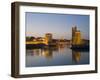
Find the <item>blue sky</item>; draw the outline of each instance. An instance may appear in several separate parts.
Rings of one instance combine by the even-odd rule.
[[[26,32],[26,36],[42,37],[46,36],[45,35],[45,33],[51,33],[53,34],[53,38],[57,38],[58,39],[60,38],[71,39],[72,35],[71,37],[72,33],[72,27],[76,25],[79,31],[80,29],[82,37],[82,38],[87,39],[89,39],[89,15],[82,15],[66,14],[62,14],[46,13],[36,13],[26,12],[25,15]]]

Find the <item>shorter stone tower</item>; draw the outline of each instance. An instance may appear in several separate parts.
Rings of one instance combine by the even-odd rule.
[[[47,33],[46,32],[45,37],[46,44],[50,44],[52,41],[52,34],[51,33]]]

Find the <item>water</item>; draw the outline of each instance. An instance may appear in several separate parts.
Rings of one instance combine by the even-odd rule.
[[[26,49],[26,67],[34,67],[49,66],[54,66],[69,65],[76,65],[85,64],[89,64],[89,51],[85,52],[84,50],[84,52],[80,51],[74,51],[71,49],[66,45],[66,46],[51,47],[50,48],[40,49],[41,48],[35,49]]]

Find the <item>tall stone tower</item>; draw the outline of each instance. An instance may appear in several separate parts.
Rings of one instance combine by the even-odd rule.
[[[81,35],[80,31],[76,31],[75,34],[75,36],[73,42],[74,45],[80,45],[81,43]]]
[[[77,31],[77,27],[75,26],[76,27],[72,27],[72,45],[75,37],[75,32]]]
[[[77,27],[73,27],[72,30],[72,45],[81,45],[82,41],[81,40],[81,33],[78,29],[77,31]]]
[[[46,33],[45,36],[45,40],[47,44],[51,43],[52,41],[52,34],[50,33]]]

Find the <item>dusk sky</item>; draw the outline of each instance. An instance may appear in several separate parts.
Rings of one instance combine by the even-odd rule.
[[[70,39],[72,38],[72,27],[74,27],[76,25],[79,31],[80,29],[82,37],[82,38],[87,39],[89,39],[89,15],[82,15],[66,14],[62,14],[46,13],[36,13],[26,12],[25,14],[25,18],[26,22],[25,20],[26,32],[26,36],[42,37],[46,36],[45,35],[45,33],[51,33],[53,34],[53,38],[57,38],[57,39],[61,38]]]

